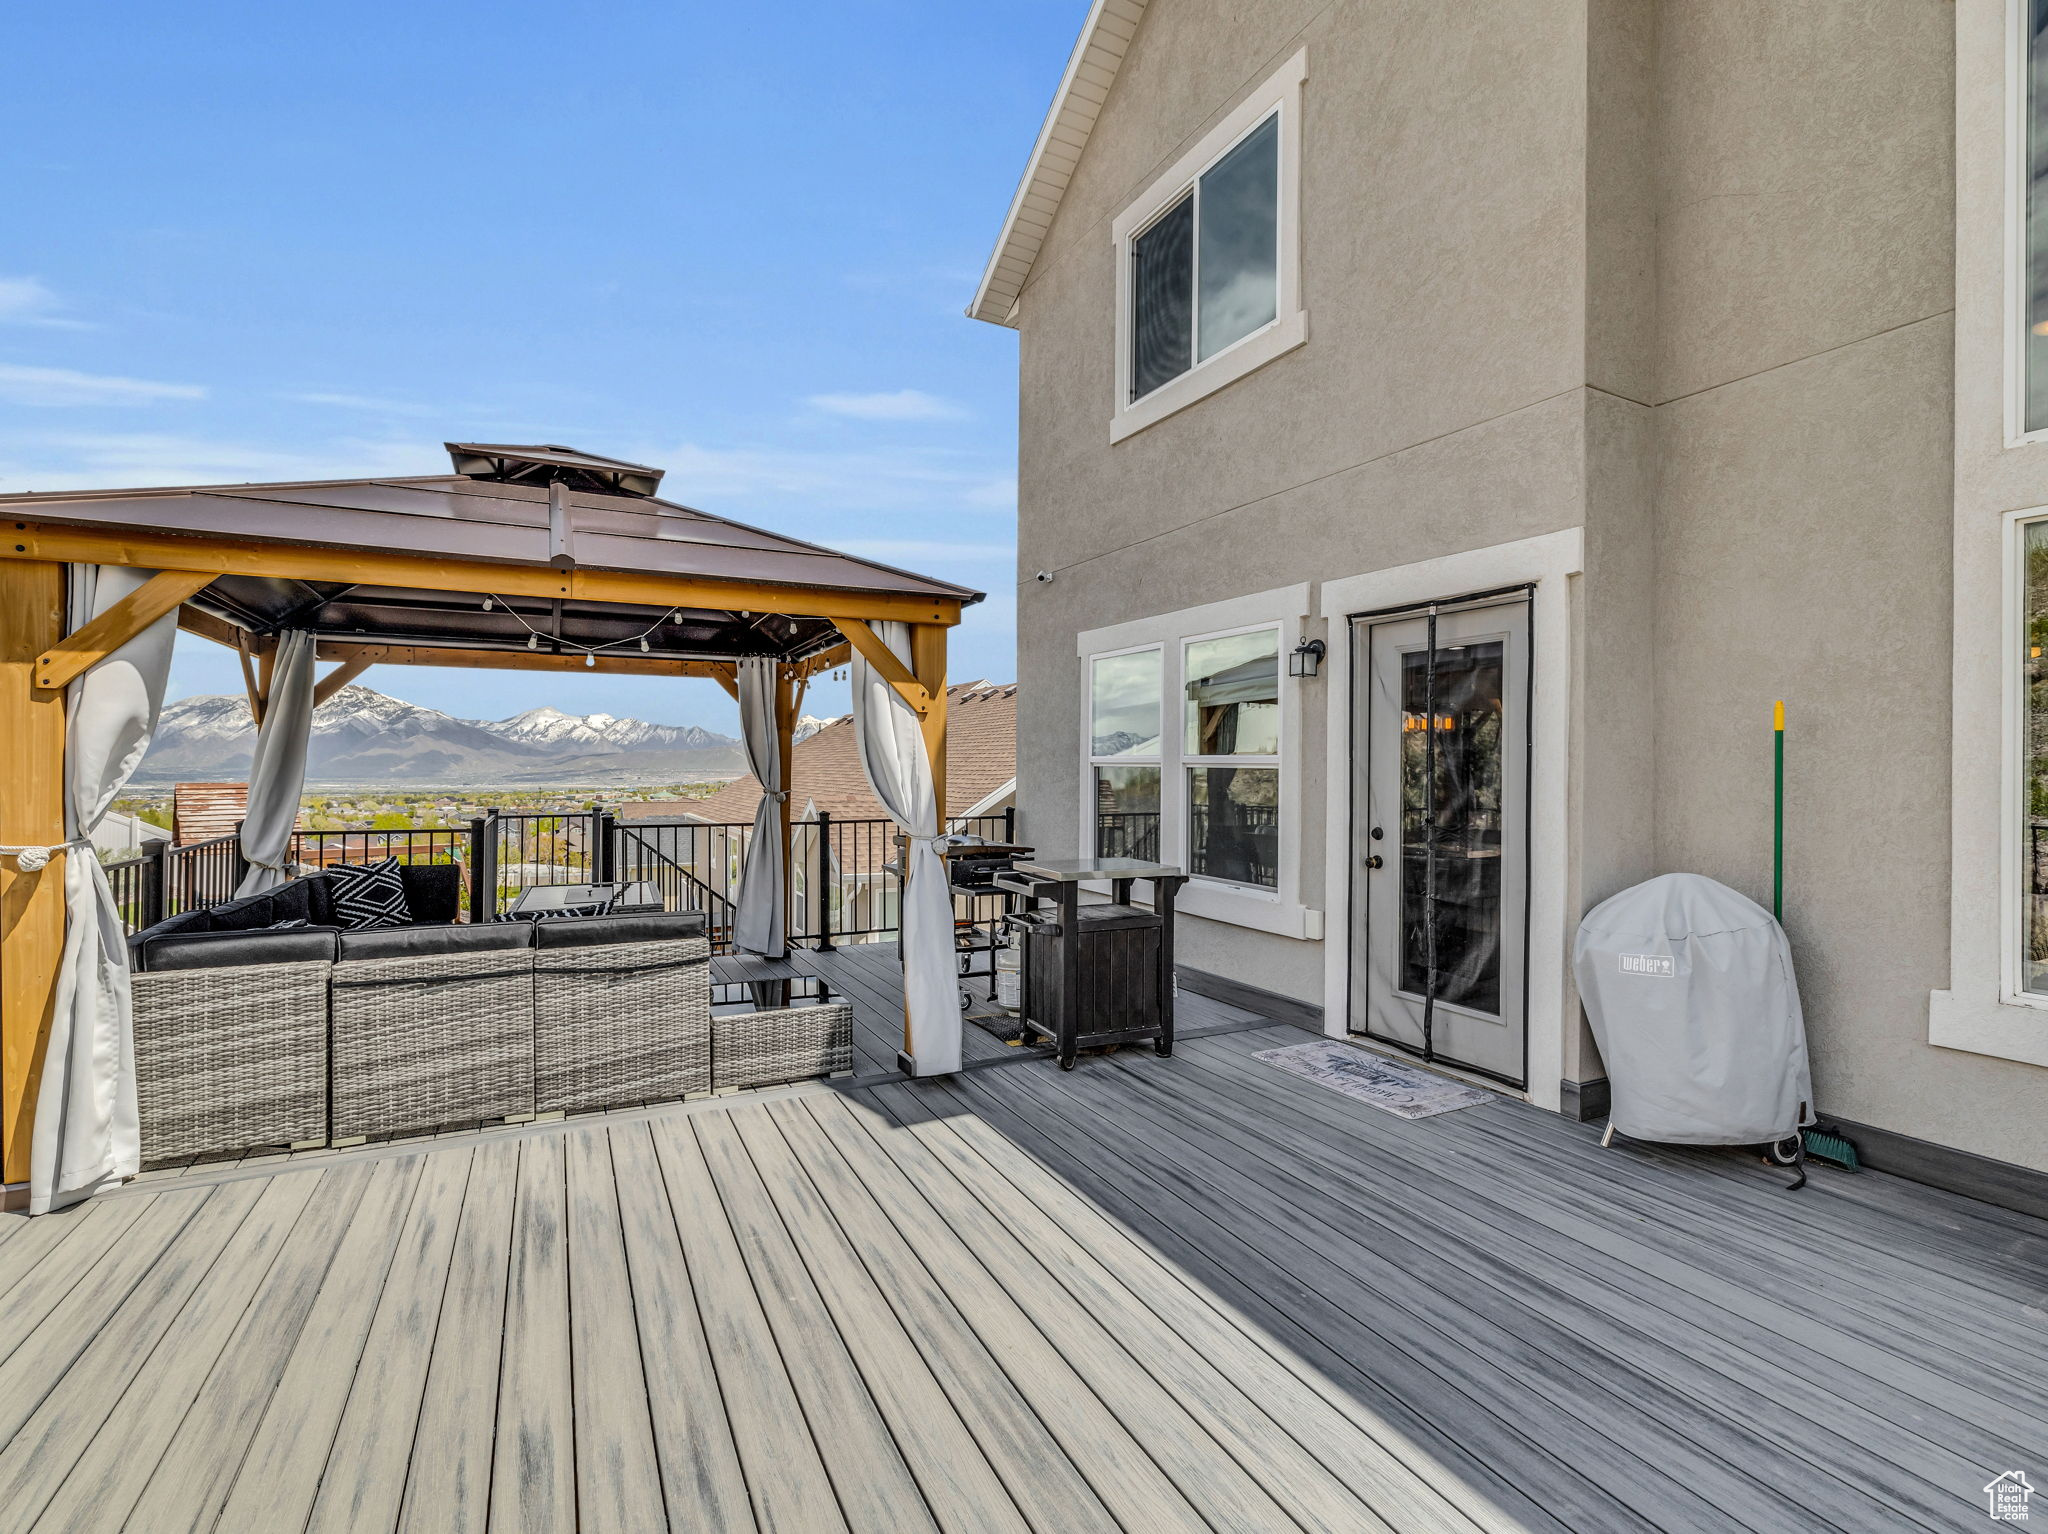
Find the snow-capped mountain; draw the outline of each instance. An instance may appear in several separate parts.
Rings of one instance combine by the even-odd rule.
[[[792,735],[792,744],[800,743],[829,725],[837,722],[837,718],[823,718],[806,714],[799,717],[794,727]]]
[[[735,741],[697,726],[669,726],[600,713],[578,716],[544,705],[481,727],[504,739],[554,745],[566,742],[590,750],[688,749],[714,749],[733,746]]]
[[[575,716],[550,708],[534,709],[501,721],[467,720],[391,697],[364,686],[351,684],[321,706],[314,715],[308,762],[308,782],[486,786],[643,784],[737,775],[746,771],[738,741],[695,726],[667,726],[602,714]],[[246,700],[231,695],[187,698],[164,708],[157,736],[134,781],[152,783],[246,776],[256,738]]]

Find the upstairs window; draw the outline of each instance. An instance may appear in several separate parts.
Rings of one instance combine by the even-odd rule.
[[[1193,186],[1130,243],[1133,355],[1129,397],[1135,401],[1275,321],[1278,310],[1279,121],[1277,112],[1262,121],[1196,179]]]
[[[1115,220],[1117,382],[1110,438],[1118,441],[1260,367],[1306,340],[1306,317],[1298,294],[1298,172],[1302,88],[1306,77],[1305,54],[1299,54],[1247,96]]]
[[[2048,433],[2048,0],[2024,0],[2020,66],[2024,102],[2016,147],[2019,164],[2022,225],[2019,294],[2023,325],[2018,434]]]

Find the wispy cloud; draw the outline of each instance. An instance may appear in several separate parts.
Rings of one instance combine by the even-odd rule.
[[[432,406],[343,392],[287,392],[279,397],[291,402],[377,414],[422,418],[441,414]]]
[[[91,329],[90,324],[62,314],[63,305],[57,294],[35,276],[0,277],[0,324],[19,325],[66,329]]]
[[[171,400],[198,400],[206,398],[207,390],[199,385],[158,382],[113,375],[90,374],[66,369],[0,363],[0,399],[15,404],[39,407],[138,405]]]
[[[891,564],[918,561],[949,562],[1009,562],[1015,559],[1016,551],[1013,545],[993,543],[974,543],[913,539],[855,539],[835,541],[832,546],[851,554]]]
[[[951,450],[909,449],[832,452],[789,449],[722,449],[686,444],[678,447],[652,450],[638,460],[667,466],[664,494],[714,511],[729,503],[742,511],[760,506],[784,513],[793,508],[813,508],[819,511],[945,511],[1001,509],[1014,502],[1014,481],[975,454]]]
[[[905,389],[892,392],[864,393],[831,393],[809,396],[807,403],[827,413],[861,420],[902,422],[963,419],[969,413],[957,404],[916,389]]]
[[[381,440],[338,440],[288,452],[235,442],[164,433],[0,433],[0,493],[70,489],[305,480],[347,477],[378,477],[445,472],[434,443]]]

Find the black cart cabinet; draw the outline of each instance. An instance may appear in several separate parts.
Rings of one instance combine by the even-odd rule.
[[[1056,1049],[1062,1069],[1072,1069],[1080,1049],[1151,1040],[1160,1055],[1171,1054],[1174,1038],[1173,985],[1173,906],[1184,876],[1179,868],[1133,860],[1131,859],[1019,860],[1013,869],[995,875],[996,886],[1020,897],[1023,908],[1005,918],[1010,930],[1022,935],[1022,1020],[1028,1036],[1040,1037]],[[1081,901],[1083,884],[1108,882],[1110,901]],[[1132,903],[1132,892],[1139,882],[1150,888],[1150,909]]]

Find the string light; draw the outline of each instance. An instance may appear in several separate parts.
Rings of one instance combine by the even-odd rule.
[[[493,599],[489,596],[485,596],[482,603],[482,609],[487,612],[493,610]]]
[[[587,666],[594,667],[596,653],[620,649],[636,644],[642,653],[651,652],[649,637],[665,621],[680,625],[685,621],[680,610],[672,610],[634,636],[610,644],[582,645],[550,635],[550,642],[555,648],[584,653]],[[539,650],[542,635],[524,616],[503,599],[486,596],[483,605],[488,611],[495,602],[528,632],[527,650]]]

